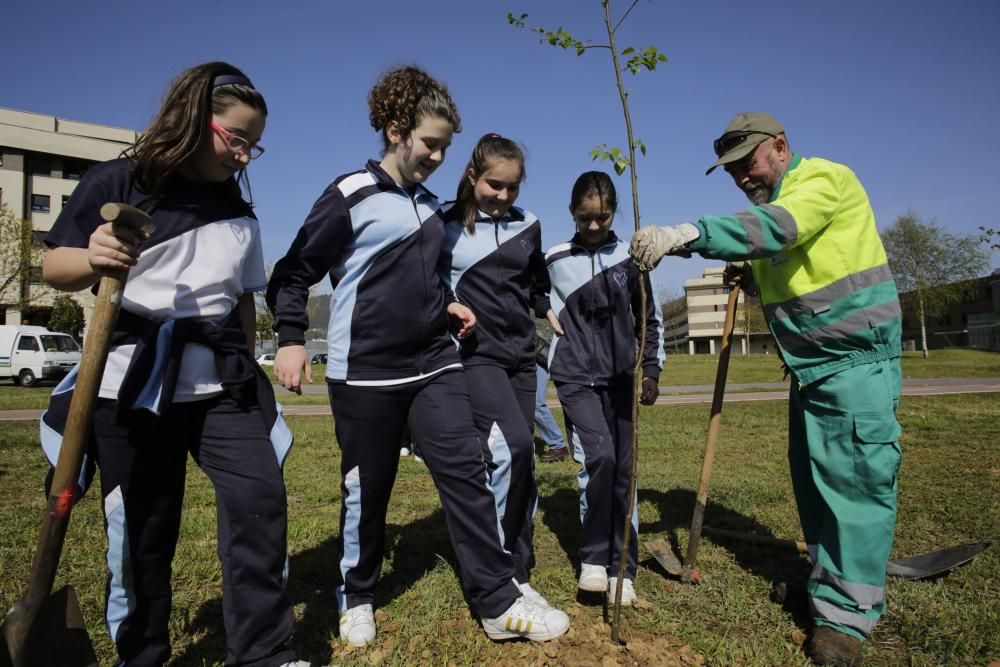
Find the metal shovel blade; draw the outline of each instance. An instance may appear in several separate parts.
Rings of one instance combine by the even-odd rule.
[[[66,586],[51,594],[42,604],[25,644],[16,650],[8,644],[0,654],[0,665],[19,664],[42,667],[98,667],[98,661],[86,629],[77,596],[72,586]],[[7,631],[17,624],[19,611],[16,604],[3,623],[5,639],[10,639]]]
[[[666,572],[672,576],[681,577],[683,573],[683,568],[682,564],[673,551],[668,541],[662,538],[658,538],[652,540],[646,541],[644,546]]]
[[[916,580],[930,578],[947,572],[970,561],[977,555],[990,546],[991,542],[981,542],[955,546],[907,558],[891,560],[888,564],[887,575],[895,577]]]

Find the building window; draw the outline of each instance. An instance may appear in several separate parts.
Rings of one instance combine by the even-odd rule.
[[[1,167],[2,169],[4,160],[3,159],[3,153],[0,153],[0,169]]]
[[[31,210],[38,212],[50,212],[50,197],[47,195],[43,195],[31,194]]]
[[[88,166],[85,162],[78,160],[68,158],[64,160],[63,171],[63,178],[65,179],[79,181],[87,170]]]
[[[31,171],[32,175],[37,176],[51,176],[51,162],[49,158],[43,156],[33,155],[30,157]]]
[[[29,283],[34,284],[44,284],[44,280],[41,266],[32,266],[29,268],[28,275]]]
[[[44,240],[48,233],[47,231],[32,231],[32,237],[33,243],[38,247],[45,248]]]

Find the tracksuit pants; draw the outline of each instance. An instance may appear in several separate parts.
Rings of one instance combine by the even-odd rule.
[[[534,465],[534,444],[531,427],[534,410],[536,377],[534,366],[526,370],[511,371],[493,365],[467,365],[465,369],[465,377],[469,388],[474,420],[477,429],[502,530],[502,547],[513,555],[516,581],[528,583],[533,562],[532,538],[533,532],[533,517],[537,508],[538,497]]]
[[[895,416],[901,390],[901,376],[898,358],[853,367],[801,388],[793,381],[790,395],[789,454],[792,481],[802,527],[814,564],[807,587],[816,624],[829,626],[863,640],[869,636],[885,608],[885,583],[887,562],[892,546],[897,510],[897,476],[901,462],[900,427]]]
[[[383,560],[386,512],[398,465],[402,428],[407,424],[439,492],[464,589],[475,611],[484,618],[498,618],[521,594],[513,582],[515,574],[512,556],[501,548],[499,521],[473,419],[468,390],[463,372],[459,369],[440,372],[423,380],[388,386],[356,386],[331,382],[328,386],[338,442],[342,451],[342,505],[340,525],[342,585],[336,591],[340,611],[373,602]]]
[[[549,445],[550,449],[560,449],[566,447],[566,442],[546,402],[547,397],[548,371],[536,364],[536,386],[534,418],[534,425],[538,430],[540,437]]]
[[[617,576],[628,503],[631,472],[632,388],[630,384],[605,387],[556,382],[557,392],[567,418],[572,425],[571,441],[574,459],[582,466],[578,476],[582,538],[580,550],[580,563],[606,566],[612,576]],[[625,577],[634,579],[637,570],[638,540],[638,511],[636,506],[630,519],[632,531]]]
[[[226,665],[273,667],[296,658],[286,644],[292,632],[292,605],[286,592],[287,536],[286,497],[281,468],[259,407],[223,395],[195,402],[174,403],[160,419],[145,413],[118,413],[118,401],[100,400],[94,415],[94,432],[104,505],[110,575],[107,590],[106,622],[122,663],[131,667],[162,665],[171,657],[168,624],[171,608],[171,568],[179,531],[188,452],[212,482],[216,496],[219,556],[223,581],[223,614],[226,633]]]

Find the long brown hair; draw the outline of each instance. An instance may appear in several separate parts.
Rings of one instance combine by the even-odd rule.
[[[417,67],[405,66],[386,72],[371,89],[368,98],[370,124],[375,130],[381,132],[384,148],[388,149],[390,144],[387,134],[388,124],[395,122],[403,139],[407,138],[417,125],[421,116],[440,118],[450,123],[455,133],[461,132],[461,118],[446,86]]]
[[[135,165],[135,179],[145,191],[154,196],[161,194],[167,178],[194,154],[203,138],[207,135],[212,114],[219,114],[237,103],[242,103],[267,115],[267,106],[261,93],[255,89],[242,71],[226,62],[215,61],[194,66],[180,73],[171,83],[159,112],[150,125],[126,154]],[[245,170],[240,170],[238,178],[230,181],[236,196],[241,199],[240,183],[247,185]]]
[[[522,182],[525,177],[524,154],[519,145],[512,140],[495,133],[489,133],[480,138],[475,147],[469,162],[461,175],[456,194],[455,208],[459,219],[470,235],[475,233],[475,220],[477,208],[474,193],[474,186],[469,178],[470,170],[474,180],[479,179],[496,161],[509,160],[517,163],[520,167]]]

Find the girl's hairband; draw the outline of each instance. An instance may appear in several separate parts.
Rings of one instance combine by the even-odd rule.
[[[229,85],[233,84],[238,85],[244,85],[254,90],[254,87],[250,80],[245,76],[233,74],[216,75],[212,81],[212,88],[224,85]]]

